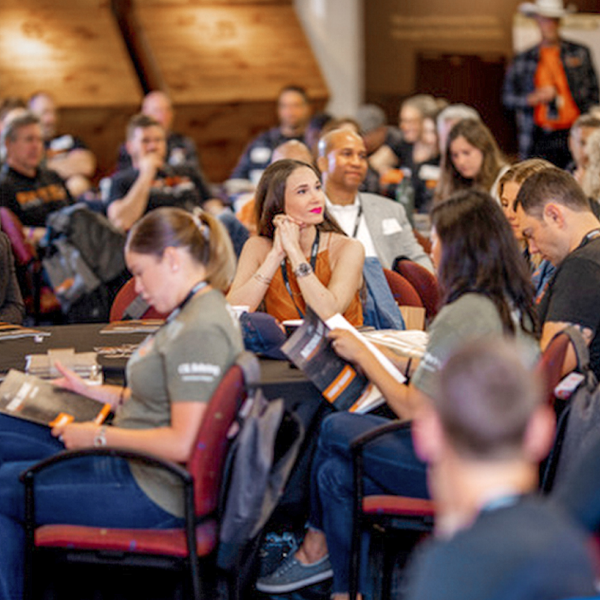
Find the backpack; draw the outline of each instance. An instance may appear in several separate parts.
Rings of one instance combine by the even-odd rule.
[[[562,332],[568,335],[574,348],[577,360],[576,371],[584,377],[574,390],[565,405],[558,419],[555,438],[542,478],[542,489],[547,492],[563,482],[571,471],[578,465],[582,457],[600,433],[600,388],[596,377],[589,364],[589,351],[586,343],[580,332],[575,328],[570,326]]]
[[[43,266],[64,314],[73,322],[100,322],[107,321],[112,301],[126,277],[126,268],[124,258],[125,235],[114,227],[103,215],[94,212],[82,203],[53,212],[47,219],[48,232],[44,251]]]
[[[302,423],[294,414],[286,410],[283,399],[267,400],[257,384],[259,365],[255,358],[241,363],[249,395],[239,412],[238,419],[234,426],[234,439],[230,447],[226,461],[223,490],[221,494],[219,547],[217,553],[217,566],[235,575],[239,589],[243,589],[253,575],[256,564],[258,545],[263,528],[269,519],[281,496],[297,457],[304,435]]]

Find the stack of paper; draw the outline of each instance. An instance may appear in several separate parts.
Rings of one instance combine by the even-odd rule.
[[[49,349],[47,354],[35,354],[26,356],[26,373],[30,374],[42,379],[54,379],[62,376],[55,366],[57,361],[63,366],[73,371],[81,377],[91,384],[102,384],[102,371],[100,366],[97,361],[97,356],[95,352],[75,353],[74,349],[71,348],[67,349]]]

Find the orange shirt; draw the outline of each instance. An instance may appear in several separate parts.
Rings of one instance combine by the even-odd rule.
[[[558,130],[569,129],[580,114],[579,110],[572,96],[560,57],[560,48],[556,46],[540,47],[540,56],[534,81],[536,88],[547,86],[553,86],[556,90],[557,95],[555,99],[557,114],[548,114],[548,104],[538,104],[534,109],[534,121],[536,125],[545,129]]]
[[[264,298],[265,311],[281,321],[300,318],[296,306],[305,314],[306,305],[301,293],[297,280],[288,261],[286,261],[286,268],[293,299],[288,292],[280,268],[274,275]],[[325,249],[317,254],[315,266],[315,273],[320,282],[327,286],[331,278],[331,269],[329,261],[329,250]],[[343,316],[355,327],[363,324],[362,307],[358,291]]]

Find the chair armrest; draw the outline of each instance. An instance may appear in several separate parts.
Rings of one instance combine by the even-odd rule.
[[[364,446],[371,442],[388,433],[401,430],[409,429],[411,425],[411,421],[405,420],[394,420],[379,426],[353,439],[350,443],[350,447],[351,451],[354,456],[362,452]]]
[[[159,467],[164,469],[180,478],[183,483],[191,483],[193,479],[190,473],[183,467],[175,463],[157,457],[150,454],[122,448],[112,447],[99,448],[98,447],[73,450],[66,450],[40,461],[23,472],[20,476],[20,481],[25,482],[47,468],[66,461],[83,457],[92,456],[108,456],[130,460],[137,460],[147,465]]]

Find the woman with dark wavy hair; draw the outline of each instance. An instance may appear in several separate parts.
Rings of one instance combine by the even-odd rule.
[[[445,152],[441,167],[441,174],[434,198],[437,203],[459,191],[474,188],[492,194],[496,194],[496,180],[506,168],[506,163],[491,132],[482,122],[472,119],[463,119],[453,126],[448,136]]]
[[[313,166],[293,159],[284,159],[274,163],[266,169],[259,183],[255,198],[256,221],[258,225],[258,234],[247,241],[241,254],[236,274],[227,298],[231,304],[248,305],[251,311],[264,307],[264,311],[281,320],[302,318],[307,305],[324,319],[341,312],[353,325],[363,325],[362,308],[359,294],[362,284],[362,271],[364,260],[363,244],[346,236],[327,212],[319,174]]]
[[[433,237],[432,257],[443,291],[444,304],[432,324],[425,353],[408,385],[399,385],[364,344],[346,331],[335,330],[330,334],[334,348],[338,354],[358,365],[383,394],[389,406],[402,419],[410,421],[426,399],[436,394],[440,369],[455,350],[473,340],[493,336],[516,338],[523,350],[523,361],[532,367],[538,356],[532,286],[526,264],[499,204],[490,195],[474,190],[457,193],[432,210]],[[352,530],[353,476],[350,441],[386,421],[380,417],[339,412],[323,421],[312,469],[309,528],[299,549],[287,557],[274,573],[257,581],[257,590],[273,594],[288,593],[333,576],[332,599],[342,600],[348,597],[350,547]],[[409,428],[382,437],[364,451],[365,494],[390,494],[427,497],[425,464],[416,456]],[[397,366],[405,373],[406,364],[399,361]]]
[[[438,279],[444,294],[443,305],[450,305],[466,294],[477,294],[492,301],[498,313],[504,332],[514,335],[519,326],[525,332],[534,334],[535,313],[533,305],[533,291],[528,268],[509,225],[500,207],[488,194],[474,190],[456,194],[436,207],[432,213],[432,253],[438,262]],[[519,316],[518,324],[514,318],[516,312]]]

